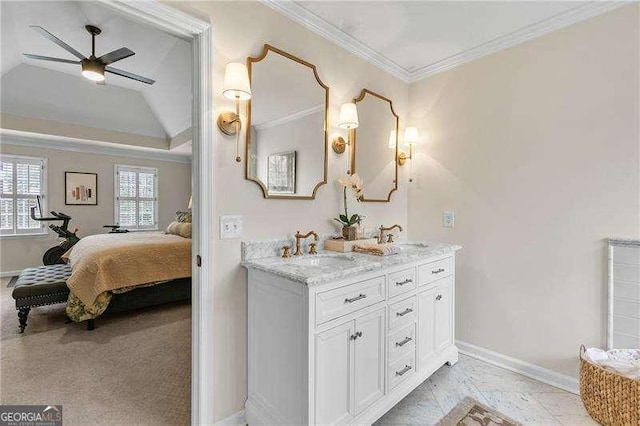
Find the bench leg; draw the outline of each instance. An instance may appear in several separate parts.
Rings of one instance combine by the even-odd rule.
[[[92,331],[90,330],[94,330],[95,326],[95,320],[93,319],[89,319],[87,322],[87,330]]]
[[[23,333],[27,325],[27,321],[29,313],[31,308],[29,307],[19,308],[18,314],[20,333]]]

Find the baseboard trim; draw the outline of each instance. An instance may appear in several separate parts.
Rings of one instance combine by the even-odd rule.
[[[579,384],[576,378],[566,375],[514,358],[472,344],[457,340],[456,343],[460,353],[514,372],[575,394],[579,394]]]
[[[0,278],[5,278],[10,277],[17,276],[23,271],[21,270],[18,270],[14,271],[0,271]]]
[[[225,426],[229,425],[238,426],[245,426],[246,424],[245,412],[246,411],[242,410],[216,423],[215,426]]]

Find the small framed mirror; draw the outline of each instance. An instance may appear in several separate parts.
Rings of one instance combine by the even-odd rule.
[[[248,58],[247,63],[252,89],[252,98],[247,104],[246,161],[246,178],[258,184],[261,188],[265,198],[298,199],[314,199],[317,189],[327,182],[327,153],[328,137],[327,133],[329,89],[319,78],[315,65],[265,43],[261,56]]]
[[[379,202],[389,202],[393,192],[397,190],[397,166],[399,117],[394,111],[392,101],[381,95],[364,88],[354,101],[357,106],[359,121],[359,126],[350,132],[350,142],[352,147],[351,168],[352,172],[357,173],[362,178],[364,189],[364,201]]]

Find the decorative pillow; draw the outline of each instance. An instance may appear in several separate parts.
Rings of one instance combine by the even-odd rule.
[[[179,236],[190,239],[192,235],[192,224],[187,222],[179,222],[175,221],[170,223],[165,232],[167,234],[179,235]]]
[[[177,211],[176,214],[176,222],[187,223],[191,223],[192,221],[192,214],[191,212],[187,212]]]

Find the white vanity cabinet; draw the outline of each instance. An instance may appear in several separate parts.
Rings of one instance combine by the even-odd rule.
[[[245,265],[248,270],[248,399],[244,408],[248,425],[269,424],[369,424],[374,422],[445,363],[455,364],[459,353],[454,344],[454,249],[450,253],[409,260],[405,263],[396,262],[385,268],[354,274],[347,274],[345,278],[309,285],[270,271]]]

